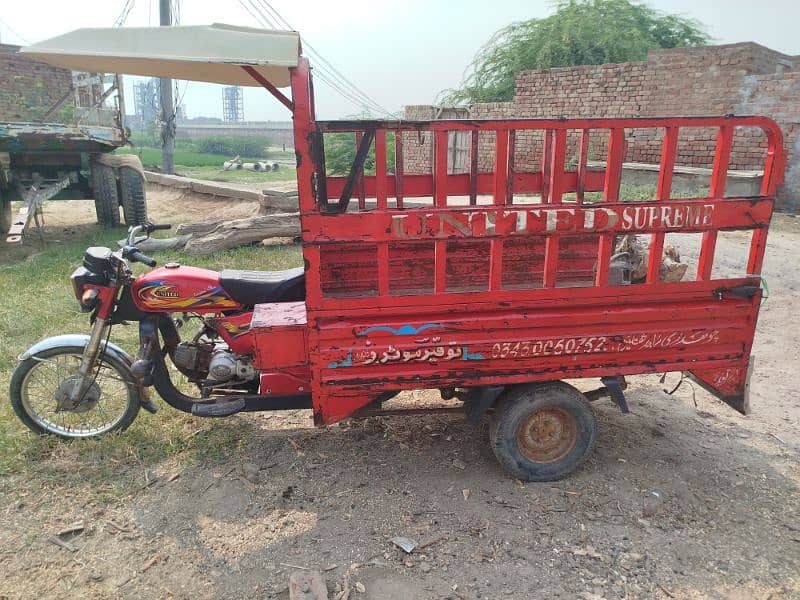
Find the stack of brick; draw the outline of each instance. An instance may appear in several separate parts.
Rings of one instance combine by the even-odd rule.
[[[29,59],[16,53],[20,46],[0,44],[0,120],[10,122],[40,121],[48,109],[57,103],[70,90],[72,83],[72,75],[69,70],[51,66],[41,62]],[[65,111],[56,112],[49,121],[59,121],[59,115],[63,115]],[[74,103],[70,97],[65,103],[68,107]]]
[[[756,44],[747,43],[650,51],[646,60],[616,64],[571,67],[521,72],[517,79],[514,102],[477,104],[470,107],[470,117],[475,119],[588,117],[687,116],[737,114],[758,114],[773,117],[784,130],[789,159],[786,182],[778,198],[783,209],[797,210],[800,189],[800,154],[795,149],[800,139],[800,58],[788,56]],[[716,130],[701,128],[683,128],[679,139],[677,165],[711,167],[716,141]],[[732,169],[760,169],[763,165],[766,142],[759,130],[736,129],[730,165]],[[627,130],[627,150],[625,160],[631,162],[659,163],[661,149],[661,134],[652,130]],[[515,167],[521,170],[540,169],[541,134],[519,133],[516,140]],[[481,137],[479,148],[479,167],[482,172],[491,170],[494,158],[493,141],[489,135]],[[589,158],[603,159],[606,151],[607,132],[596,132],[591,138]],[[413,174],[425,159],[430,170],[430,144],[414,150],[414,154],[405,169]],[[576,131],[568,136],[567,161],[576,156],[578,136]],[[414,115],[434,114],[434,107],[416,106],[409,108]]]

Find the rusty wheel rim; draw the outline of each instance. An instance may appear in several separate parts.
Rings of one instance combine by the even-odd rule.
[[[526,459],[539,463],[551,463],[560,460],[572,450],[577,442],[577,423],[575,417],[565,410],[554,407],[547,407],[531,413],[524,418],[517,429],[516,439],[520,451]]]

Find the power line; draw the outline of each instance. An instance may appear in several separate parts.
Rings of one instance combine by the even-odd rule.
[[[119,15],[115,21],[114,26],[117,27],[122,27],[125,23],[131,11],[135,4],[135,0],[126,0],[124,5]]]
[[[371,105],[380,111],[386,114],[392,114],[359,88],[343,74],[329,61],[311,46],[305,38],[302,38],[302,43],[316,59],[329,68],[333,75],[342,81],[349,87],[359,96],[363,98]],[[268,0],[260,0],[267,10],[271,12],[277,19],[290,29],[295,30],[278,11],[270,4]]]
[[[31,44],[25,37],[21,35],[4,20],[0,17],[0,24],[2,24],[14,35],[25,44]]]
[[[319,62],[315,69],[317,77],[333,90],[362,110],[387,114],[392,114],[372,99],[346,78],[328,61],[308,43],[305,39],[301,37],[302,43]],[[260,2],[261,6],[253,0],[247,0],[249,6],[242,0],[238,1],[247,12],[263,26],[267,26],[276,29],[285,29],[293,30],[292,26],[267,2]]]

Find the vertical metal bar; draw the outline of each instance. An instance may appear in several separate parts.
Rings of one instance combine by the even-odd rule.
[[[762,267],[764,254],[765,253],[768,228],[764,227],[753,230],[746,274],[749,275],[760,275]]]
[[[543,278],[543,288],[551,288],[555,287],[557,275],[559,246],[559,236],[556,234],[551,234],[546,238],[545,247],[544,267]]]
[[[404,168],[403,145],[403,130],[396,130],[395,135],[395,186],[396,206],[399,210],[403,208],[403,180]]]
[[[543,130],[543,144],[542,163],[541,167],[542,177],[541,202],[546,205],[549,201],[550,174],[551,162],[552,140],[552,130]]]
[[[715,199],[724,197],[734,128],[730,125],[725,124],[720,126],[718,133],[709,191],[709,196]],[[698,264],[697,280],[710,280],[712,270],[717,237],[717,230],[703,232],[700,254]]]
[[[679,127],[671,126],[665,128],[663,139],[659,173],[657,182],[656,197],[657,201],[668,201],[670,197],[679,132]],[[656,232],[652,234],[646,282],[650,284],[659,282],[665,236],[665,232]]]
[[[563,194],[563,183],[566,149],[566,130],[562,129],[558,129],[553,132],[552,157],[552,162],[550,171],[549,194],[550,203],[561,203]]]
[[[447,206],[447,172],[448,150],[448,131],[436,131],[434,134],[434,171],[433,175],[434,179],[434,202],[435,206]]]
[[[625,149],[624,128],[615,128],[610,131],[603,194],[603,202],[617,202],[619,198],[619,191],[621,179],[622,163]],[[611,257],[613,250],[613,236],[609,234],[602,234],[599,239],[598,258],[595,283],[596,287],[607,285]]]
[[[576,201],[580,204],[584,203],[585,193],[589,138],[589,129],[582,129],[579,147],[577,170],[576,195]]]
[[[386,129],[379,129],[376,131],[375,144],[376,178],[376,205],[378,210],[387,210],[387,164],[386,159],[387,155],[386,140]]]
[[[513,129],[509,131],[508,160],[507,179],[505,201],[506,204],[513,204],[513,200],[515,168],[515,156],[516,132]]]
[[[389,295],[389,242],[385,241],[383,242],[379,242],[377,246],[377,259],[378,291],[378,296],[385,296]]]
[[[607,202],[614,202],[618,201],[621,178],[622,165],[624,154],[624,129],[620,128],[615,128],[610,131],[603,194],[603,200]]]
[[[477,202],[478,164],[479,138],[479,130],[474,128],[471,132],[470,177],[470,205],[475,206]]]
[[[364,173],[362,171],[359,176],[357,184],[358,204],[359,211],[365,210],[366,205],[365,198]],[[356,151],[358,150],[363,138],[363,131],[356,131],[355,138]]]
[[[496,133],[494,177],[493,203],[496,205],[504,204],[506,199],[509,161],[509,146],[510,130],[498,130]]]
[[[435,254],[434,258],[435,266],[434,294],[438,294],[445,293],[446,287],[447,246],[447,240],[435,240]]]

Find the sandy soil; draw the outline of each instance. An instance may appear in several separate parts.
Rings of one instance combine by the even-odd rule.
[[[199,465],[174,473],[167,464],[154,482],[117,505],[99,505],[68,497],[56,511],[24,504],[0,507],[0,597],[186,598],[288,598],[288,574],[299,567],[323,570],[333,599],[342,588],[352,589],[350,599],[605,598],[708,598],[759,599],[800,598],[800,401],[795,380],[800,352],[797,336],[800,230],[796,218],[778,216],[771,232],[764,272],[772,294],[762,309],[754,351],[757,361],[752,382],[752,416],[743,417],[702,390],[683,385],[672,397],[663,391],[677,380],[672,374],[663,385],[656,376],[632,377],[627,395],[633,414],[623,415],[606,400],[595,404],[600,429],[596,452],[578,473],[556,484],[522,484],[506,476],[488,448],[486,428],[474,429],[454,417],[376,418],[316,431],[305,411],[233,418],[253,419],[259,428],[222,467]],[[211,208],[195,198],[191,204],[166,195],[150,198],[153,219],[186,221],[190,211],[205,218]],[[54,530],[81,517],[89,529],[71,540],[75,554],[43,540],[25,544],[22,535],[32,527]],[[735,272],[746,262],[747,236],[738,233],[721,235],[719,255],[725,271]],[[256,207],[241,203],[220,209],[217,201],[214,215],[245,216]],[[389,540],[397,535],[413,539],[420,547],[407,555]],[[696,261],[696,239],[677,240],[685,257]],[[92,209],[75,202],[73,219]]]

